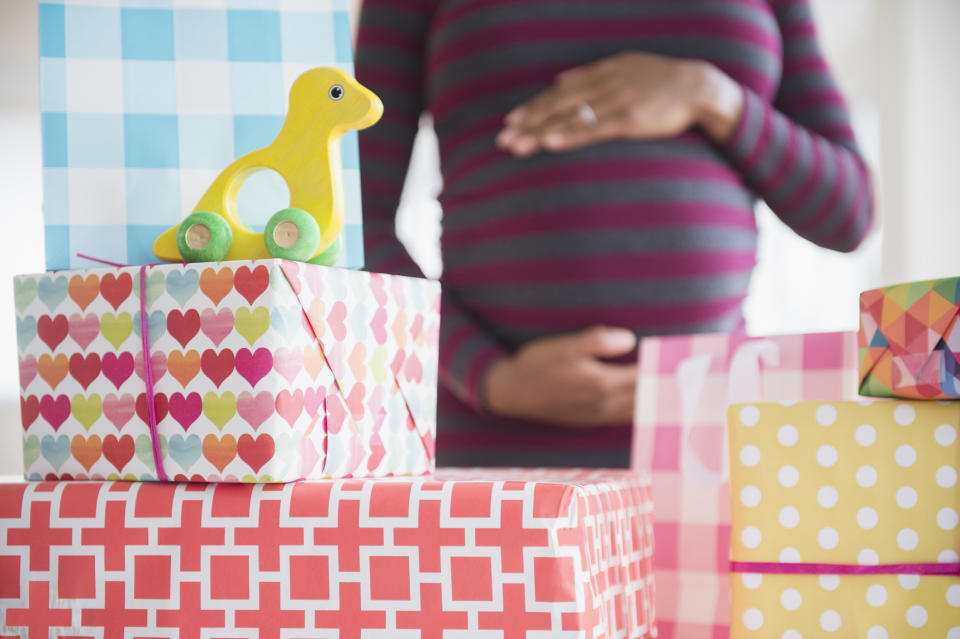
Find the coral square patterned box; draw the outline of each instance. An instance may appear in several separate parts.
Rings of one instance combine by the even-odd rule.
[[[134,639],[222,637],[273,639],[284,637],[439,639],[575,638],[599,639],[655,637],[649,481],[629,471],[499,470],[442,470],[434,477],[312,481],[281,485],[104,482],[40,482],[0,485],[0,636],[39,637],[90,636]]]
[[[738,404],[729,408],[732,515],[731,558],[732,612],[731,639],[766,637],[797,639],[826,637],[960,639],[960,485],[957,480],[960,469],[960,402],[860,401]]]
[[[25,471],[29,479],[70,478],[265,482],[288,481],[311,477],[366,476],[425,472],[433,468],[440,289],[435,282],[273,260],[95,269],[19,276],[15,280]]]

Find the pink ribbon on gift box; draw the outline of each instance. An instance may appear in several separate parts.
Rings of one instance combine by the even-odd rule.
[[[142,349],[144,365],[145,396],[147,404],[148,424],[154,458],[158,479],[165,482],[171,481],[163,468],[162,455],[154,398],[154,382],[152,372],[150,347],[148,337],[148,312],[146,306],[146,269],[157,264],[140,265],[140,314]],[[416,432],[428,459],[432,459],[434,445],[429,436],[416,427],[416,421],[405,398],[404,405],[409,419],[414,423]],[[78,253],[77,257],[123,269],[126,265]],[[322,345],[322,341],[313,326],[307,322],[314,335],[327,368],[333,371]],[[326,405],[323,409],[324,414],[322,427],[324,434],[328,432]],[[393,379],[397,391],[403,398],[403,391],[398,378],[394,374]],[[340,381],[335,376],[334,381],[342,399],[346,400]]]
[[[162,454],[158,430],[154,397],[154,382],[152,372],[152,361],[149,346],[148,333],[148,314],[146,306],[146,265],[142,265],[139,270],[140,276],[139,280],[140,292],[140,315],[142,346],[144,369],[144,378],[146,389],[146,397],[148,421],[154,459],[158,477],[162,481],[170,481],[163,467]]]
[[[148,337],[148,311],[146,307],[146,270],[148,265],[141,265],[139,269],[140,329],[144,367],[145,395],[147,407],[148,423],[153,453],[158,479],[165,482],[171,481],[163,468],[162,453],[156,416],[154,382],[152,373],[151,356]],[[101,263],[119,268],[125,267],[126,265],[97,258],[77,253],[77,257]]]
[[[960,576],[960,562],[932,563],[916,563],[869,565],[814,563],[747,562],[739,561],[730,561],[730,571],[740,573],[784,574],[814,574],[859,575],[906,574],[948,576]]]

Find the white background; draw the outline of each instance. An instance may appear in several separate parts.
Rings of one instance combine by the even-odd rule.
[[[761,241],[760,260],[747,305],[748,328],[757,334],[856,328],[857,294],[861,289],[895,282],[960,274],[960,70],[960,3],[955,0],[814,0],[824,49],[851,104],[860,142],[875,175],[881,223],[863,248],[854,255],[836,255],[799,241],[767,212],[760,211]],[[43,270],[40,134],[37,68],[37,24],[35,0],[0,0],[0,218],[5,226],[0,234],[0,476],[22,473],[12,275]],[[435,275],[441,270],[437,248],[439,208],[434,199],[440,183],[436,165],[436,143],[429,128],[421,132],[398,221],[399,233],[428,274]]]

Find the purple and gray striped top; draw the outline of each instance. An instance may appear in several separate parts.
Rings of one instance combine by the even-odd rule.
[[[847,109],[820,51],[808,0],[366,0],[362,10],[356,53],[356,77],[380,96],[386,108],[382,122],[360,135],[367,261],[370,270],[419,275],[419,271],[395,236],[394,220],[420,114],[431,111],[439,142],[443,182],[443,277],[439,463],[457,464],[627,465],[629,426],[573,430],[503,419],[483,413],[479,398],[480,382],[491,363],[529,340],[600,324],[628,327],[642,335],[735,330],[742,327],[741,308],[755,261],[757,232],[752,204],[760,197],[797,233],[822,246],[846,252],[857,247],[873,219],[869,175],[856,149]],[[520,160],[496,148],[494,141],[507,111],[549,86],[558,72],[630,49],[710,61],[745,87],[744,114],[731,141],[717,146],[696,130],[667,140],[606,142],[571,152],[543,153]]]

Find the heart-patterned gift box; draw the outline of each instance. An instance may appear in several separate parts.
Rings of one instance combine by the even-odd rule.
[[[15,288],[26,478],[157,480],[162,479],[227,482],[281,482],[307,478],[423,473],[432,470],[436,407],[439,288],[436,282],[273,260],[92,269],[17,276]]]

